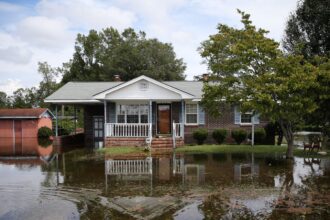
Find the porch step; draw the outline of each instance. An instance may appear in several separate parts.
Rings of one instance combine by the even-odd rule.
[[[171,137],[163,137],[157,138],[157,137],[152,139],[151,147],[156,149],[161,148],[173,148],[173,141]],[[182,138],[176,138],[176,147],[185,145]]]

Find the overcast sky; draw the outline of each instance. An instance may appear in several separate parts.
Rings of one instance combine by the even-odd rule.
[[[255,25],[270,31],[269,36],[280,42],[283,32],[284,26],[290,12],[296,8],[297,0],[158,0],[116,0],[110,1],[94,0],[48,0],[34,1],[22,0],[0,1],[0,90],[10,94],[18,88],[36,86],[42,78],[37,71],[37,61],[46,61],[54,67],[60,66],[72,57],[75,38],[78,33],[86,33],[91,29],[99,30],[111,26],[121,31],[128,27],[132,27],[136,30],[144,30],[149,38],[157,38],[161,41],[172,43],[178,58],[182,58],[187,65],[186,74],[189,80],[195,75],[207,72],[207,67],[203,64],[197,50],[201,42],[207,39],[210,34],[215,34],[218,22],[241,28],[240,17],[236,12],[237,8],[251,14],[251,18]]]

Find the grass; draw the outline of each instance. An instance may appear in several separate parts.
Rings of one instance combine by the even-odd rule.
[[[176,152],[192,154],[199,153],[281,153],[285,154],[288,147],[284,146],[262,145],[257,145],[252,147],[249,145],[196,145],[194,146],[185,146],[177,148]],[[145,152],[143,147],[112,147],[110,148],[103,148],[98,150],[99,153],[112,154],[110,155],[129,154],[148,154]],[[301,157],[311,157],[309,156],[317,157],[329,157],[330,151],[328,150],[326,156],[321,155],[314,152],[306,152],[301,149],[294,149],[294,155]]]

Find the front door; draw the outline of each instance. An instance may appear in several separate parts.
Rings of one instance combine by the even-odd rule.
[[[171,118],[171,105],[169,104],[158,104],[157,107],[157,130],[158,134],[170,134],[171,132],[171,122],[170,124]]]

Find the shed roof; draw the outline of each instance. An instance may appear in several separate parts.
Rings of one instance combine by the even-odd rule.
[[[42,117],[47,111],[53,118],[55,116],[46,108],[22,108],[20,109],[0,109],[0,118],[4,118],[8,119],[13,118],[38,118]]]

